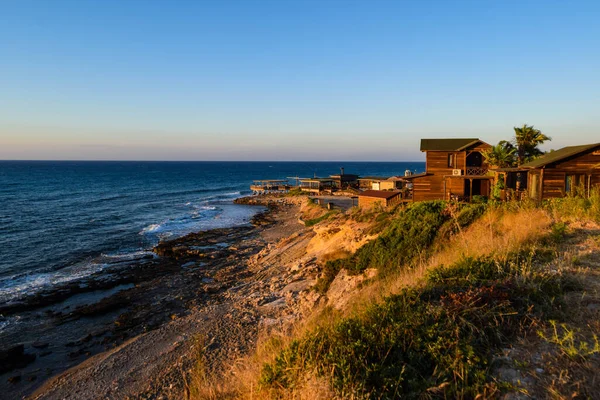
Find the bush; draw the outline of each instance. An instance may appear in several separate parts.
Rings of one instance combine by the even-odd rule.
[[[591,219],[600,222],[600,188],[596,187],[592,189],[587,197],[584,194],[572,195],[562,198],[558,198],[549,200],[544,203],[544,206],[549,209],[557,220],[565,219],[568,220],[582,220]]]
[[[301,188],[297,187],[294,188],[289,190],[286,194],[286,196],[308,196],[309,194],[309,192],[302,191]]]
[[[263,387],[290,389],[299,383],[307,371],[316,371],[317,375],[328,378],[332,387],[340,397],[376,398],[381,399],[434,397],[457,398],[474,398],[492,387],[488,373],[493,354],[549,308],[548,304],[556,306],[555,297],[569,289],[560,275],[531,272],[532,259],[521,255],[516,255],[509,261],[500,264],[489,258],[463,260],[447,268],[438,268],[427,277],[427,284],[417,289],[407,289],[370,308],[360,315],[343,319],[333,324],[310,331],[279,353],[273,362],[264,365],[260,382]]]
[[[326,262],[322,272],[322,276],[318,279],[316,283],[313,287],[316,291],[322,294],[325,294],[329,288],[331,284],[339,272],[344,266],[344,263],[347,263],[349,259],[347,258],[340,258],[342,259],[328,261]]]
[[[395,270],[404,264],[408,264],[428,249],[433,242],[439,229],[448,217],[444,212],[446,203],[439,201],[415,203],[404,210],[395,218],[390,221],[388,226],[377,239],[361,247],[355,254],[352,261],[346,268],[358,273],[368,268],[376,268],[383,271]]]
[[[557,222],[552,225],[551,230],[550,236],[553,241],[557,243],[561,241],[566,236],[567,232],[567,224],[564,222]]]
[[[478,195],[473,195],[471,201],[474,204],[483,204],[487,203],[488,199],[486,196]]]
[[[468,203],[459,205],[460,209],[454,219],[448,220],[440,229],[438,235],[444,238],[448,238],[457,233],[461,229],[469,226],[484,214],[487,208],[487,204],[478,204]]]
[[[327,213],[316,218],[304,221],[304,223],[306,227],[310,227],[315,225],[327,219],[333,215],[337,213],[337,211],[329,211]]]

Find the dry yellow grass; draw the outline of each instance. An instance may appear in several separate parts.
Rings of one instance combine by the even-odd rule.
[[[201,373],[196,373],[194,379],[191,383],[190,400],[235,398],[242,399],[331,399],[335,397],[326,379],[316,377],[316,374],[307,373],[304,382],[301,386],[285,393],[260,391],[257,385],[263,365],[271,360],[296,337],[316,327],[334,323],[338,319],[346,315],[363,312],[370,305],[385,297],[399,292],[402,288],[419,284],[428,270],[439,265],[449,265],[465,257],[475,257],[492,254],[501,259],[511,252],[520,250],[548,232],[553,220],[546,211],[538,208],[521,208],[511,211],[499,208],[489,210],[478,220],[467,229],[462,230],[447,242],[438,244],[438,249],[430,258],[424,259],[415,267],[373,282],[356,292],[346,308],[340,312],[325,308],[318,309],[309,317],[295,326],[291,334],[271,335],[262,339],[253,354],[240,360],[234,365],[226,376],[215,379],[206,377]],[[312,207],[307,206],[308,213]]]
[[[404,270],[385,279],[376,281],[371,285],[365,287],[348,302],[348,309],[345,314],[356,313],[387,296],[397,293],[403,288],[417,285],[429,270],[441,265],[450,265],[466,257],[476,257],[488,255],[493,255],[499,259],[503,259],[511,253],[526,247],[538,238],[548,232],[552,222],[551,218],[547,212],[538,208],[520,208],[514,211],[509,211],[498,208],[489,210],[478,220],[469,227],[461,231],[446,243],[439,243],[437,251],[430,257],[422,260],[412,269]]]

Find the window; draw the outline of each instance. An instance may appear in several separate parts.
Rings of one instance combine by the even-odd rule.
[[[448,157],[448,167],[451,168],[455,168],[455,154],[449,154]]]
[[[578,175],[566,175],[565,184],[565,194],[575,195],[579,190],[581,193],[585,193],[586,177],[582,173]]]
[[[530,177],[530,197],[537,200],[539,196],[539,175],[535,174],[531,174]]]

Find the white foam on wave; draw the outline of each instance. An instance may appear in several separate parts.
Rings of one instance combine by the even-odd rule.
[[[148,226],[142,229],[143,230],[139,233],[141,234],[155,232],[159,231],[162,227],[162,225],[160,224],[152,224]]]
[[[120,263],[125,263],[150,257],[154,258],[159,257],[154,253],[147,250],[137,250],[128,252],[103,253],[98,257],[91,261],[82,262],[59,270],[54,272],[40,273],[33,273],[26,275],[6,277],[0,280],[0,302],[15,300],[51,287],[57,285],[79,280],[114,266]]]
[[[102,253],[101,256],[103,258],[112,261],[114,260],[119,261],[131,261],[151,256],[154,258],[158,256],[154,253],[147,250],[138,250],[140,251],[135,251],[123,253]]]
[[[62,269],[58,271],[49,273],[34,273],[18,277],[11,277],[0,280],[0,302],[5,302],[15,300],[25,296],[33,294],[47,288],[57,285],[81,279],[98,272],[102,271],[108,264],[90,262]]]

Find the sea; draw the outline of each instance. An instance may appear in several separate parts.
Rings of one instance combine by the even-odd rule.
[[[257,211],[256,207],[233,204],[235,198],[251,194],[249,187],[253,180],[322,176],[339,173],[342,166],[348,174],[367,176],[382,176],[403,175],[406,170],[421,172],[426,168],[423,162],[108,162],[82,161],[0,161],[0,303],[15,301],[53,286],[106,270],[117,261],[151,254],[151,248],[162,240],[176,238],[195,231],[246,225]]]

